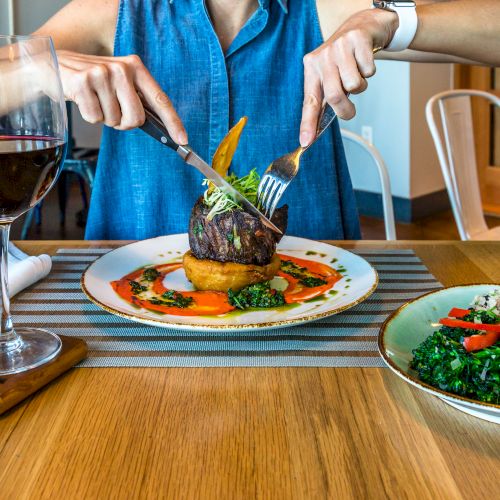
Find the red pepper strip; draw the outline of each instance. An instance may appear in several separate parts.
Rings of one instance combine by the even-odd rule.
[[[500,334],[494,332],[490,332],[482,335],[474,335],[467,337],[463,338],[463,344],[467,352],[470,352],[479,350],[484,349],[493,345],[498,341]]]
[[[448,315],[449,317],[454,318],[462,318],[467,315],[470,314],[471,311],[469,309],[453,308],[449,311]]]
[[[459,319],[445,318],[439,319],[439,323],[445,326],[457,328],[461,328],[475,330],[493,332],[500,333],[500,324],[481,324],[470,322],[464,321]]]

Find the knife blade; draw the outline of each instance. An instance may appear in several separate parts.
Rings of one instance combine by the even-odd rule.
[[[251,214],[256,217],[266,226],[279,234],[283,234],[281,230],[258,210],[251,202],[232,186],[220,175],[203,160],[188,146],[179,146],[177,153],[183,158],[185,162],[199,170],[203,175],[226,194],[232,197],[234,201]]]
[[[282,231],[263,214],[245,197],[240,193],[193,151],[189,145],[179,145],[171,138],[163,123],[155,113],[145,105],[144,106],[146,121],[140,128],[149,135],[164,145],[177,152],[185,162],[199,170],[203,175],[226,194],[232,197],[234,201],[247,211],[260,220],[264,225],[282,236]]]

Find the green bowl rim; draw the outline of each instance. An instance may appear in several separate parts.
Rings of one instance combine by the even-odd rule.
[[[490,403],[480,401],[442,390],[426,383],[404,371],[394,363],[390,357],[386,353],[386,349],[384,341],[386,331],[392,321],[406,308],[416,302],[431,295],[441,293],[449,289],[460,288],[464,288],[476,286],[500,286],[500,283],[469,283],[471,284],[454,285],[446,287],[426,293],[405,303],[392,313],[388,317],[381,326],[378,338],[378,350],[384,361],[393,371],[413,385],[420,386],[428,391],[440,394],[446,398],[473,405],[490,409],[492,408],[500,410],[500,404]]]

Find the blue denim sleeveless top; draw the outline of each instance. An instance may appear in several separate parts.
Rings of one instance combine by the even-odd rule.
[[[209,164],[219,143],[241,116],[248,116],[248,121],[231,167],[237,175],[246,175],[254,166],[261,175],[271,161],[297,147],[303,97],[303,56],[321,44],[322,38],[314,0],[259,0],[259,6],[224,55],[203,0],[121,0],[115,38],[115,56],[137,54],[170,98],[184,123],[193,149]],[[203,191],[201,174],[186,164],[171,150],[152,139],[139,129],[124,132],[105,127],[86,230],[86,239],[139,239],[187,231],[190,210]],[[289,205],[289,223],[287,234],[318,239],[358,239],[360,235],[356,206],[338,125],[333,126],[302,158],[300,171],[281,200]]]

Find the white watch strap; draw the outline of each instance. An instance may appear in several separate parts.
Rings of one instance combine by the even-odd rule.
[[[399,20],[399,26],[395,33],[393,38],[388,46],[383,50],[394,52],[398,52],[407,49],[415,37],[418,26],[418,19],[415,6],[404,6],[400,7],[391,5],[391,9],[398,14]]]

